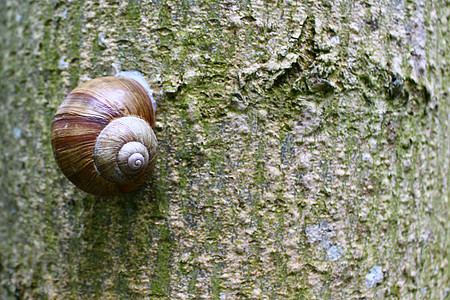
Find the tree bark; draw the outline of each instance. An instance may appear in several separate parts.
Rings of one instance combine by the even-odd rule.
[[[0,50],[1,58],[0,147],[0,297],[4,299],[131,299],[351,299],[355,298],[442,299],[450,296],[449,255],[449,170],[450,165],[448,7],[445,1],[305,1],[114,1],[32,1],[7,0],[0,3]],[[113,198],[96,198],[75,188],[56,167],[50,144],[50,124],[58,106],[70,90],[88,79],[113,74],[122,70],[139,70],[147,77],[158,98],[157,129],[160,151],[154,176],[141,191]]]

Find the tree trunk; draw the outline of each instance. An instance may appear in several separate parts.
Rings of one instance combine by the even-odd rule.
[[[116,1],[31,1],[7,0],[0,3],[1,100],[0,105],[0,240],[0,297],[35,299],[347,299],[354,298],[443,299],[450,296],[449,253],[449,170],[450,161],[448,4],[444,1],[303,1]],[[55,163],[50,144],[50,124],[58,106],[71,89],[91,78],[114,74],[122,70],[140,70],[157,93],[157,132],[160,148],[155,174],[141,191],[113,198],[96,198],[77,189],[63,175]]]

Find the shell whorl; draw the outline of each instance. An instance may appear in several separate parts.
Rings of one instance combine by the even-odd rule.
[[[72,91],[63,102],[57,111],[52,124],[52,145],[56,161],[65,175],[77,186],[83,190],[95,195],[106,196],[129,192],[138,188],[147,180],[152,172],[156,159],[158,148],[156,137],[153,130],[155,126],[155,115],[152,95],[142,85],[133,79],[114,77],[102,77],[83,83]]]
[[[117,159],[118,165],[120,169],[124,174],[128,175],[132,175],[137,173],[145,167],[149,162],[149,154],[147,148],[142,143],[136,142],[128,142],[122,146],[118,153]]]
[[[156,157],[157,145],[156,137],[147,122],[135,116],[130,116],[112,120],[101,132],[96,140],[94,151],[94,158],[95,166],[99,173],[107,180],[121,184],[126,184],[135,181],[137,176],[141,176],[151,172],[153,161]]]

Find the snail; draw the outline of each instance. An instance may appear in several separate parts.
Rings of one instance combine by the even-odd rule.
[[[70,92],[58,109],[52,123],[51,132],[51,142],[56,162],[66,177],[79,188],[89,193],[99,196],[112,196],[130,192],[141,187],[152,173],[155,163],[158,150],[158,143],[154,132],[156,103],[153,98],[151,89],[143,76],[137,71],[121,72],[115,76],[97,78],[83,83]]]

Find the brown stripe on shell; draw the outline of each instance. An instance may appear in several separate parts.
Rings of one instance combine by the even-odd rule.
[[[57,115],[52,124],[52,145],[57,163],[67,178],[77,186],[83,190],[89,192],[95,191],[95,194],[112,195],[118,192],[116,185],[107,181],[100,176],[95,169],[93,157],[93,152],[96,138],[101,130],[108,124],[103,120],[100,122],[93,121],[93,118],[67,115]],[[98,190],[100,186],[103,190]]]
[[[103,102],[94,96],[90,94],[79,91],[74,91],[68,95],[59,108],[56,113],[56,116],[66,114],[83,116],[84,117],[94,117],[100,119],[109,120],[125,115],[119,112],[118,109],[107,105]]]
[[[73,94],[83,94],[95,99],[95,101],[104,103],[103,106],[96,107],[99,114],[112,115],[111,110],[117,115],[115,117],[131,115],[135,115],[140,117],[148,122],[153,129],[155,126],[155,121],[153,107],[151,103],[151,100],[146,90],[137,82],[131,79],[114,77],[101,77],[82,84],[73,90],[67,99],[71,98]]]

